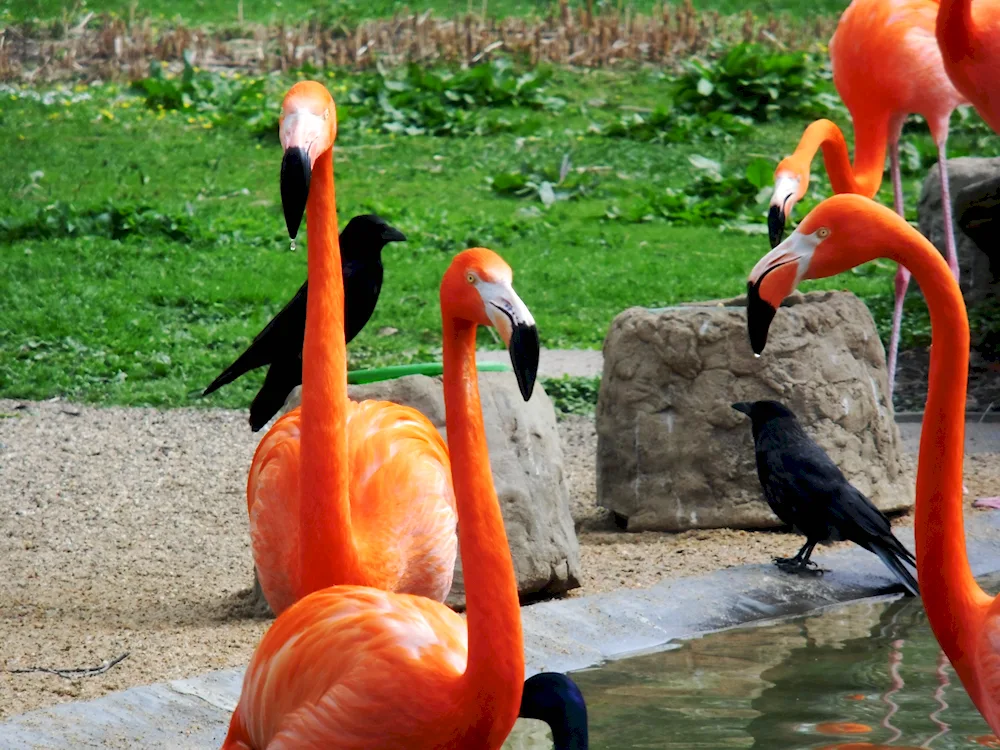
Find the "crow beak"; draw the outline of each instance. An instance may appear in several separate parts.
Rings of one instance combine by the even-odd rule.
[[[386,225],[382,233],[381,238],[385,243],[396,242],[406,242],[407,240],[406,236],[400,231],[392,226]]]
[[[738,402],[731,404],[732,408],[750,417],[752,405],[750,402]]]
[[[311,177],[311,163],[307,150],[299,147],[291,147],[285,151],[281,166],[280,181],[280,187],[283,210],[289,237],[295,240],[300,226],[307,202]]]
[[[537,375],[540,352],[540,340],[535,322],[529,310],[510,285],[506,283],[482,283],[480,287],[487,316],[500,335],[508,349],[521,394],[525,401],[530,400]]]

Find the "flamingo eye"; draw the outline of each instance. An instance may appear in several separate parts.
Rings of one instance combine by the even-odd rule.
[[[830,236],[830,231],[827,227],[822,227],[817,230],[816,235],[819,239],[825,239]]]
[[[471,273],[468,273],[466,278],[467,278],[468,283],[473,284],[475,284],[477,279],[475,275]]]

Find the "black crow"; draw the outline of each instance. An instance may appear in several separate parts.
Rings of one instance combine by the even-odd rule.
[[[264,383],[251,404],[249,421],[253,431],[258,431],[281,409],[291,391],[302,382],[302,352],[305,328],[308,280],[291,300],[259,333],[245,352],[213,381],[202,395],[207,395],[254,369],[270,364]],[[345,338],[348,343],[364,328],[374,311],[383,281],[381,252],[387,243],[406,240],[404,234],[376,215],[370,214],[352,217],[339,236],[345,289]]]
[[[565,674],[545,672],[534,675],[525,682],[519,716],[544,721],[550,726],[554,743],[554,750],[588,750],[588,725],[585,701],[576,684]]]
[[[776,564],[784,569],[799,572],[816,568],[809,558],[817,542],[848,540],[877,555],[912,595],[919,595],[918,582],[903,563],[916,567],[915,558],[892,533],[889,521],[863,494],[853,487],[821,447],[808,436],[793,413],[777,401],[735,402],[733,408],[751,417],[758,476],[769,506],[779,519],[806,537],[806,542],[794,558],[775,558]]]

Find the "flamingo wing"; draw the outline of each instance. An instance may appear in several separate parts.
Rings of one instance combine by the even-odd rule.
[[[422,597],[394,594],[366,587],[337,586],[314,593],[296,603],[274,622],[256,650],[245,675],[241,698],[232,720],[225,747],[311,750],[323,748],[399,750],[451,746],[448,717],[453,717],[456,682],[463,676],[467,661],[467,630],[464,620],[445,606]]]
[[[455,498],[451,482],[450,463],[445,443],[430,421],[415,409],[388,402],[368,401],[349,404],[347,423],[352,531],[368,580],[350,581],[386,590],[417,594],[442,602],[450,590],[457,551]],[[310,591],[300,590],[300,562],[298,553],[300,436],[300,407],[281,417],[259,444],[250,471],[247,490],[252,547],[261,587],[272,609],[278,614]],[[340,583],[332,570],[330,585]]]

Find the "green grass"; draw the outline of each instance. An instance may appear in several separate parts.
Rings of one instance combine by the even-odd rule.
[[[149,109],[135,90],[109,85],[49,90],[50,104],[35,101],[31,92],[0,93],[0,240],[4,259],[0,300],[0,397],[42,398],[59,395],[82,401],[173,406],[207,402],[194,398],[292,295],[306,274],[306,252],[290,252],[278,195],[279,148],[273,136],[258,136],[238,118],[200,105],[174,111]],[[720,231],[718,225],[673,225],[662,218],[623,220],[638,196],[686,189],[699,174],[689,157],[709,155],[726,175],[740,177],[753,159],[776,161],[795,144],[805,121],[788,119],[755,125],[739,139],[693,137],[693,142],[660,144],[606,136],[603,129],[622,115],[619,105],[655,107],[670,98],[670,82],[653,73],[561,72],[545,85],[544,95],[566,101],[562,107],[528,110],[529,124],[520,123],[521,109],[500,112],[516,121],[509,132],[463,138],[385,133],[366,102],[352,105],[348,93],[363,81],[355,75],[330,74],[342,123],[336,165],[340,221],[362,212],[378,212],[406,233],[410,241],[386,248],[386,282],[374,318],[349,348],[352,368],[439,358],[440,330],[437,290],[441,275],[457,250],[481,244],[499,251],[515,269],[515,285],[535,315],[545,347],[599,347],[614,315],[632,305],[656,306],[741,294],[750,268],[768,248],[765,236]],[[546,206],[536,194],[510,198],[491,189],[491,177],[520,169],[557,171],[567,154],[573,167],[573,196]],[[870,302],[883,332],[888,328],[893,267],[882,262],[805,288],[849,288]],[[207,400],[210,405],[244,406],[264,375],[261,370]],[[904,343],[924,341],[926,321],[915,299]],[[274,81],[258,108],[268,112],[287,81]],[[763,226],[767,200],[748,209]],[[488,330],[483,330],[481,345],[498,346]],[[926,151],[926,134],[907,136]],[[917,193],[911,181],[907,201],[914,205]],[[978,137],[957,132],[953,143]],[[390,325],[399,332],[379,336]]]
[[[334,0],[319,7],[314,0],[243,0],[244,21],[265,23],[286,20],[294,21],[318,15],[329,20],[355,23],[361,20],[387,17],[407,9],[418,14],[430,9],[443,16],[485,11],[497,17],[520,16],[542,16],[559,13],[559,3],[553,0],[486,0],[420,0],[368,0],[364,3],[346,0]],[[155,2],[135,2],[135,14],[172,19],[179,19],[189,24],[236,24],[238,17],[238,0],[167,0]],[[66,13],[75,15],[82,11],[107,12],[129,17],[131,3],[122,0],[8,0],[0,12],[0,17],[16,21],[29,19],[52,20]],[[814,2],[799,0],[758,0],[749,4],[733,0],[699,0],[693,4],[700,10],[715,10],[727,14],[750,10],[757,16],[786,13],[798,17],[810,17],[816,15],[840,15],[849,3],[844,0],[818,0]],[[595,0],[593,6],[596,11],[606,8],[616,9],[631,6],[635,11],[647,13],[654,7],[663,4],[653,0],[638,0],[615,2]],[[571,7],[582,7],[580,0],[572,0]]]

